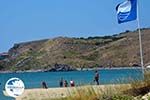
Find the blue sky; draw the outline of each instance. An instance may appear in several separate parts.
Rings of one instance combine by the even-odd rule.
[[[99,36],[110,35],[122,32],[126,30],[135,30],[137,27],[137,22],[135,21],[130,22],[119,25],[117,22],[115,8],[117,4],[126,0],[0,0],[0,52],[2,52],[6,51],[10,48],[16,43],[27,41],[58,37],[58,36],[77,37]],[[140,21],[141,27],[150,27],[150,12],[149,14],[150,6],[150,0],[139,0],[140,17]]]

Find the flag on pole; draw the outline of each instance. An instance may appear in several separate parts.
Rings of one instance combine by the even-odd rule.
[[[137,0],[126,0],[126,1],[119,4],[118,4],[116,8],[117,14],[118,23],[120,24],[125,22],[132,21],[137,19]]]

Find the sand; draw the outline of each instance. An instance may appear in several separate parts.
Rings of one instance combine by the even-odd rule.
[[[120,89],[124,90],[128,88],[130,88],[130,84],[122,84],[118,85],[97,85],[99,86],[95,85],[84,86],[74,87],[69,87],[65,88],[67,87],[61,88],[51,88],[45,89],[41,88],[29,89],[25,89],[24,93],[20,96],[15,99],[17,100],[48,100],[56,98],[61,98],[72,95],[77,94],[80,89],[93,88],[96,92],[105,91],[105,90],[110,88],[114,89],[118,90],[116,89]],[[4,92],[7,97],[8,95]]]

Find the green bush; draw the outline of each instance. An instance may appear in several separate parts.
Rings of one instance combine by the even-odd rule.
[[[115,95],[110,99],[113,100],[133,100],[134,98],[132,96],[122,95]]]
[[[150,96],[149,95],[148,100],[150,100]]]

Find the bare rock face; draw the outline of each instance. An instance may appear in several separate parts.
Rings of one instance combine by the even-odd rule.
[[[55,64],[54,66],[44,72],[50,72],[53,71],[51,72],[62,71],[76,71],[76,68],[74,68],[71,66],[64,64]]]

